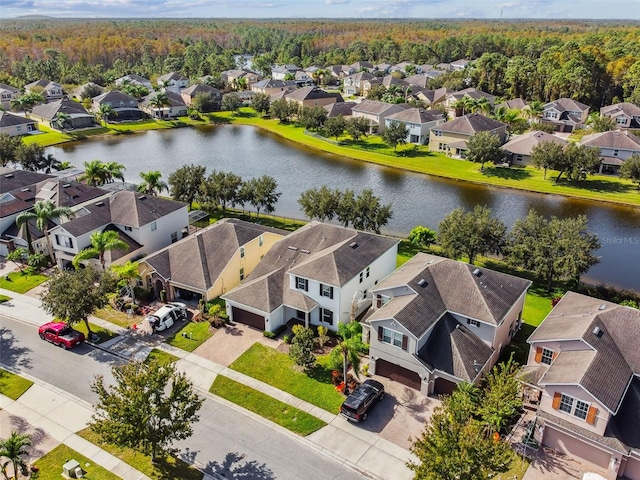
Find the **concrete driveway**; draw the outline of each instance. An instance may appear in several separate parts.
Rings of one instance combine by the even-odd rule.
[[[193,353],[209,360],[228,367],[234,361],[256,342],[263,344],[272,348],[276,348],[283,342],[280,340],[276,340],[265,337],[262,332],[240,323],[231,323],[217,330],[213,336],[197,348]]]

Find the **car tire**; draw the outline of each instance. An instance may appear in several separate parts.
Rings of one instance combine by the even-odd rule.
[[[385,394],[383,393],[382,393],[379,398],[379,401],[382,401],[384,398]]]
[[[40,333],[39,336],[41,340],[46,340],[46,338],[44,334],[42,333]]]
[[[362,415],[362,417],[361,421],[364,421],[362,422],[366,421],[366,420],[368,416],[366,413]]]

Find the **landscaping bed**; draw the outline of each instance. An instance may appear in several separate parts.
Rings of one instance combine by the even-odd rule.
[[[300,371],[288,355],[258,343],[256,343],[231,364],[230,368],[262,381],[332,413],[337,414],[344,398],[335,388],[332,382],[332,370],[327,366],[328,356],[317,357],[317,364],[308,374]]]
[[[325,426],[325,422],[305,412],[286,404],[252,388],[218,374],[209,391],[214,394],[226,399],[300,435],[305,436]]]
[[[22,377],[0,368],[0,393],[14,400],[16,400],[33,385],[33,382]]]
[[[94,480],[118,480],[122,478],[114,474],[64,444],[61,444],[32,464],[38,468],[38,475],[32,477],[41,480],[59,480],[61,476],[62,465],[71,459],[78,461],[83,470],[86,472],[84,478]]]

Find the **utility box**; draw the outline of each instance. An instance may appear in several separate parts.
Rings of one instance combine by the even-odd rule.
[[[67,478],[83,478],[84,472],[81,467],[78,461],[73,459],[66,462],[63,466],[63,475]]]

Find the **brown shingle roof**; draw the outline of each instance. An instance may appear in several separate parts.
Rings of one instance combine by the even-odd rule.
[[[439,110],[426,110],[422,108],[410,108],[396,113],[395,113],[387,117],[386,119],[419,124],[422,124],[444,119],[444,113]]]
[[[583,145],[601,148],[622,149],[640,152],[640,137],[637,136],[627,131],[613,130],[584,136],[581,141],[582,146]]]
[[[111,218],[114,223],[135,227],[140,227],[180,209],[184,208],[186,204],[172,200],[154,196],[142,195],[136,192],[126,191],[119,191],[109,199],[111,212]]]
[[[33,185],[44,180],[54,178],[50,175],[41,173],[22,170],[17,170],[6,167],[0,167],[0,193],[3,193]]]
[[[485,131],[489,131],[503,127],[506,127],[506,124],[477,113],[473,113],[462,116],[449,121],[438,126],[437,129],[441,131],[469,135],[473,135],[478,132]]]
[[[552,142],[563,146],[567,144],[567,141],[559,137],[545,132],[537,131],[533,131],[520,135],[514,138],[501,147],[504,150],[515,154],[526,155],[531,155],[532,149],[539,144],[546,142]]]

